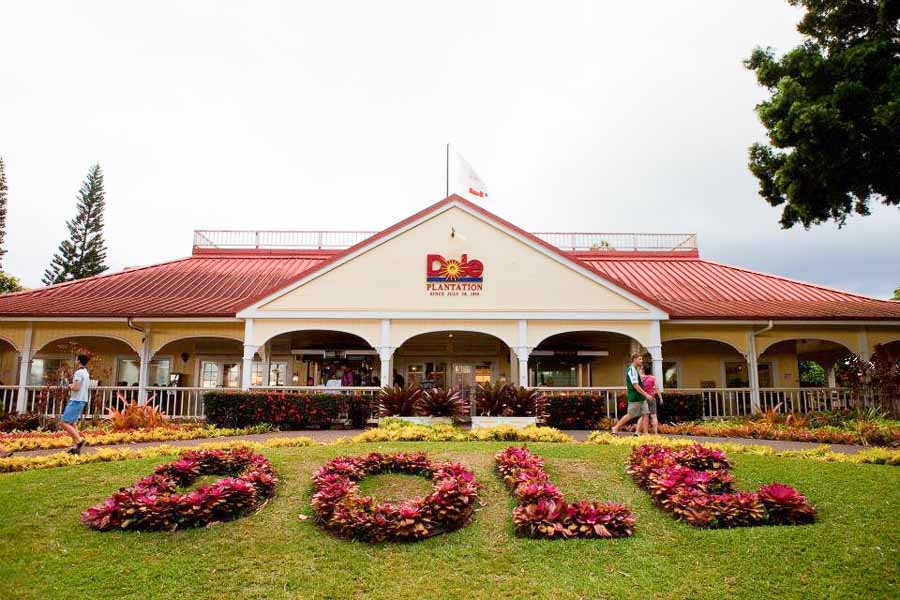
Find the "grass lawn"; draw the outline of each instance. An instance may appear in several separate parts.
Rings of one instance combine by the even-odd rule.
[[[0,598],[472,598],[897,598],[900,560],[900,469],[894,467],[828,463],[784,458],[732,455],[739,487],[753,488],[776,479],[800,489],[820,511],[816,525],[704,531],[677,522],[657,509],[623,472],[627,448],[578,444],[528,444],[547,459],[547,470],[569,499],[621,501],[637,513],[636,535],[624,540],[537,541],[514,536],[511,515],[514,501],[493,470],[493,454],[510,443],[408,443],[267,450],[282,480],[276,497],[258,514],[207,529],[171,533],[95,532],[79,523],[79,512],[168,460],[159,458],[94,464],[0,475]],[[483,505],[467,528],[414,544],[367,545],[333,538],[297,514],[309,514],[310,474],[335,455],[400,450],[425,450],[435,458],[460,460],[473,468],[483,486]],[[403,475],[381,475],[363,481],[361,488],[382,500],[429,491],[427,480]]]

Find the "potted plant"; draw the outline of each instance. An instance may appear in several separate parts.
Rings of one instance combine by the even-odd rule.
[[[492,384],[488,383],[479,385],[476,394],[476,403],[479,414],[472,418],[472,429],[508,425],[518,428],[522,428],[532,425],[536,425],[538,417],[543,416],[547,405],[547,398],[541,391],[498,382]]]
[[[449,424],[466,414],[466,405],[459,390],[450,388],[433,388],[422,393],[417,403],[416,407],[419,417],[427,424],[444,423]]]
[[[422,394],[422,389],[413,383],[404,387],[398,386],[386,386],[380,391],[378,399],[379,405],[379,413],[381,417],[395,417],[405,421],[416,423],[422,423],[422,417],[417,416],[417,404]]]

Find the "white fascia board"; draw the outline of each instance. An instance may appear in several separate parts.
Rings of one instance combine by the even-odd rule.
[[[582,312],[550,311],[417,311],[331,311],[324,310],[312,311],[272,311],[248,310],[241,314],[246,318],[261,319],[374,319],[413,320],[525,320],[630,321],[654,321],[660,319],[656,315],[644,313],[626,312]]]
[[[554,252],[547,248],[476,211],[456,201],[453,201],[428,213],[400,228],[388,235],[363,246],[322,269],[305,277],[290,285],[269,295],[236,314],[238,318],[261,317],[256,311],[262,306],[296,289],[380,245],[453,208],[458,208],[473,217],[487,223],[544,255],[569,268],[596,283],[619,294],[650,312],[642,317],[657,320],[665,320],[669,318],[666,312],[593,272],[558,252]]]

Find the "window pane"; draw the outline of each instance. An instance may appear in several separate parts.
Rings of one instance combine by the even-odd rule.
[[[56,385],[66,376],[62,371],[65,361],[62,359],[51,358],[41,359],[36,358],[32,360],[28,378],[28,385]]]
[[[664,388],[677,388],[679,387],[678,383],[677,364],[674,362],[663,362],[664,381]]]
[[[726,372],[726,388],[749,387],[749,378],[746,366],[746,363],[734,362],[727,362],[725,366]]]
[[[288,363],[284,361],[274,361],[270,363],[269,376],[269,386],[281,386],[285,385],[287,373],[288,373]]]
[[[223,364],[223,382],[224,386],[232,388],[240,387],[241,382],[240,379],[240,369],[238,364],[234,363],[227,363]]]
[[[138,384],[140,371],[139,364],[137,359],[118,359],[117,363],[116,380],[116,385],[123,386],[132,386]]]
[[[148,382],[150,386],[168,386],[171,370],[171,360],[167,358],[164,359],[155,359],[151,361],[150,365]]]
[[[250,376],[252,386],[263,386],[263,380],[264,364],[260,361],[255,361],[252,363],[251,374],[251,378]]]
[[[218,387],[219,381],[219,368],[216,363],[208,361],[203,361],[201,367],[201,387],[206,388],[213,388]]]
[[[758,370],[759,386],[762,388],[772,387],[772,381],[771,364],[758,364]]]

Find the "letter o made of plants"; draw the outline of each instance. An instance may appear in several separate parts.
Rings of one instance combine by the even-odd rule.
[[[143,478],[130,487],[120,489],[101,503],[84,511],[81,515],[82,522],[90,527],[103,531],[115,529],[136,530],[173,530],[200,526],[235,519],[260,507],[275,491],[277,477],[268,459],[243,446],[234,449],[188,451],[181,454],[179,460],[158,466],[152,475]],[[204,475],[225,475],[226,477],[183,494],[178,494],[178,488],[188,486]]]
[[[341,537],[369,542],[389,541],[394,542],[419,540],[463,527],[471,518],[477,504],[479,485],[475,480],[473,472],[459,463],[434,463],[423,453],[406,453],[386,454],[372,453],[366,456],[338,457],[322,466],[313,476],[314,494],[311,501],[316,521],[326,529]],[[413,474],[431,478],[433,482],[432,494],[397,503],[385,502],[377,503],[373,498],[361,495],[357,483],[366,476],[389,472]]]

